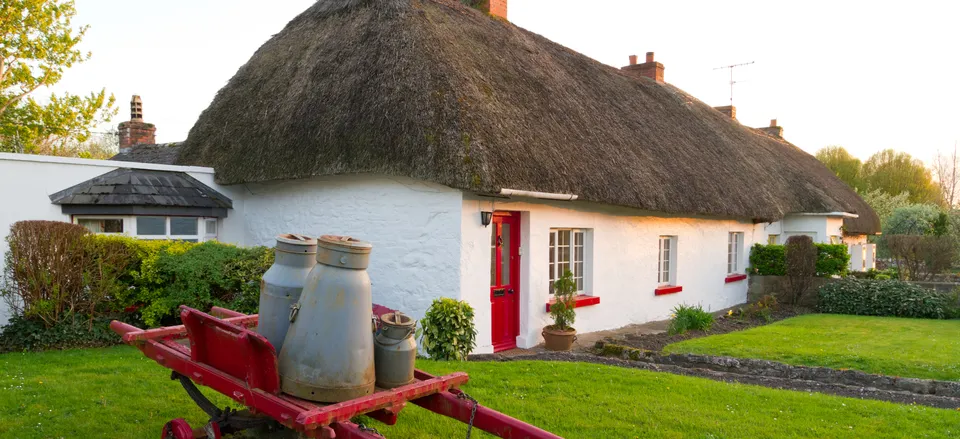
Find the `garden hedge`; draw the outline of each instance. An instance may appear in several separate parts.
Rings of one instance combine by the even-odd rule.
[[[941,319],[955,316],[956,301],[954,297],[899,280],[858,279],[850,277],[823,285],[819,290],[818,311],[825,313],[876,316],[907,317]]]
[[[786,275],[786,245],[768,245],[756,244],[751,248],[750,259],[751,271],[755,274],[761,275],[782,276]],[[822,277],[841,276],[847,273],[850,257],[846,244],[815,244],[818,252],[816,266],[817,276]]]
[[[49,221],[24,221],[13,224],[7,239],[9,248],[5,256],[4,279],[0,293],[20,318],[14,318],[4,329],[3,343],[8,350],[95,345],[103,340],[103,319],[120,318],[153,326],[177,323],[177,307],[185,305],[205,310],[216,304],[247,313],[257,312],[260,278],[273,262],[273,251],[265,247],[239,247],[214,241],[199,243],[165,240],[143,240],[122,236],[93,234],[76,225]],[[27,341],[41,333],[60,334],[77,330],[84,327],[91,334],[55,335],[61,341],[47,345]],[[17,346],[16,339],[26,340]]]

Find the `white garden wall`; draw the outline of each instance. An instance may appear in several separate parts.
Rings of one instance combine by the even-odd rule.
[[[421,318],[435,297],[459,297],[461,193],[447,187],[406,178],[358,175],[329,177],[261,184],[248,184],[244,212],[246,245],[274,246],[274,237],[281,233],[300,233],[316,236],[327,234],[350,235],[373,244],[369,272],[373,285],[373,302],[403,311],[417,318]]]
[[[666,319],[677,304],[700,304],[706,309],[714,311],[746,302],[747,281],[724,283],[727,272],[727,241],[729,232],[744,232],[744,250],[740,266],[746,267],[748,250],[753,243],[766,241],[763,225],[728,219],[671,217],[631,209],[610,207],[580,202],[549,202],[529,199],[525,201],[497,199],[494,206],[490,198],[464,197],[462,218],[463,250],[460,263],[462,297],[475,307],[478,333],[478,352],[492,352],[490,292],[490,228],[483,227],[480,221],[480,211],[500,210],[521,212],[521,244],[520,335],[517,341],[519,347],[532,347],[541,341],[541,328],[551,322],[544,306],[549,300],[548,248],[550,228],[579,228],[588,230],[586,247],[587,261],[586,293],[600,297],[600,304],[577,309],[577,331],[588,332],[616,328],[629,324]],[[677,283],[684,290],[675,294],[654,296],[657,284],[658,239],[661,234],[678,236]]]
[[[242,200],[235,189],[219,186],[213,182],[213,168],[162,165],[17,154],[0,153],[0,238],[0,256],[7,251],[6,237],[12,223],[23,220],[36,220],[71,221],[70,215],[61,214],[61,207],[50,203],[49,195],[120,167],[185,172],[234,200],[234,208],[222,222],[219,235],[221,241],[241,244],[243,237],[243,227],[234,212],[242,209]],[[0,299],[0,325],[4,325],[9,317],[6,304]],[[0,271],[4,261],[0,257]]]

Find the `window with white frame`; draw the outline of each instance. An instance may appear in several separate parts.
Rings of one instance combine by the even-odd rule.
[[[677,241],[676,236],[659,236],[658,266],[658,284],[662,286],[675,284],[676,280],[676,263]]]
[[[120,216],[112,217],[76,216],[74,222],[95,233],[108,233],[123,234],[143,239],[168,239],[192,242],[198,242],[217,239],[218,225],[218,218],[166,216]]]
[[[776,245],[779,243],[779,239],[780,235],[778,234],[772,234],[768,235],[768,245]]]
[[[585,250],[586,234],[584,230],[578,229],[551,229],[549,240],[549,282],[550,294],[553,294],[553,285],[567,270],[571,271],[578,295],[584,291],[585,266],[586,255]]]
[[[744,234],[741,232],[730,232],[728,236],[728,249],[727,272],[729,274],[737,274],[741,273],[741,259],[743,252],[743,240]]]

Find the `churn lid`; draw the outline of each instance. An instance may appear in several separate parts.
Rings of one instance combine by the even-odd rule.
[[[294,253],[316,254],[317,240],[306,235],[296,234],[281,234],[276,237],[277,245],[277,250]]]
[[[396,311],[388,313],[382,314],[380,317],[381,322],[388,325],[400,327],[405,327],[412,326],[416,323],[412,318],[406,315],[399,311]]]
[[[369,254],[372,248],[372,244],[368,242],[355,239],[349,236],[324,235],[319,238],[319,246],[331,250],[359,254]]]

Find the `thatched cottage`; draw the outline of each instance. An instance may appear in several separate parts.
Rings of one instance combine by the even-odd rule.
[[[435,297],[446,296],[466,300],[475,307],[480,353],[535,345],[541,341],[540,330],[547,323],[551,281],[566,270],[573,271],[581,297],[576,328],[583,332],[666,318],[677,303],[697,304],[715,310],[745,302],[748,250],[753,243],[781,242],[791,234],[811,234],[817,241],[859,243],[879,230],[878,218],[859,196],[811,156],[783,139],[779,128],[753,129],[664,81],[664,67],[649,54],[645,62],[614,69],[506,21],[506,0],[479,2],[494,7],[482,11],[453,0],[319,0],[263,45],[218,94],[181,145],[135,145],[101,166],[187,173],[222,197],[221,215],[197,216],[197,237],[268,246],[279,232],[351,234],[374,243],[371,269],[375,301],[420,316]],[[121,232],[136,235],[138,216],[130,209],[113,216],[103,211],[96,218],[121,218]],[[154,206],[154,217],[168,216],[165,232],[170,234],[173,219],[186,217]],[[81,181],[46,189],[49,196]],[[73,222],[87,218],[73,213]]]

